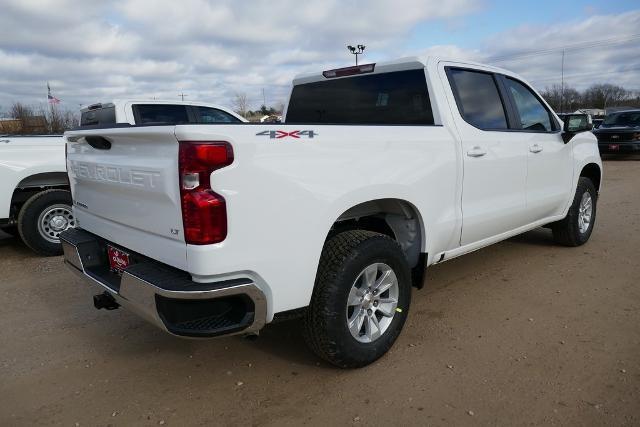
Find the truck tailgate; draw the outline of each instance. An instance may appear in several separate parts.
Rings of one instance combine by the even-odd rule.
[[[80,227],[127,248],[182,269],[186,268],[186,246],[183,233],[178,172],[178,153],[179,145],[174,132],[175,126],[155,126],[151,127],[119,128],[73,131],[67,133],[67,164],[74,203],[74,211]]]

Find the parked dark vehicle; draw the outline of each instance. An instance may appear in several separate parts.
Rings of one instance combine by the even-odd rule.
[[[601,154],[619,154],[640,153],[640,109],[611,113],[607,116],[599,128],[592,131],[597,136],[599,149]]]

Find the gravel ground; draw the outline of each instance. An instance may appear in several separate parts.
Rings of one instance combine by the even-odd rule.
[[[91,305],[92,290],[65,270],[59,258],[38,258],[14,238],[0,239],[0,425],[299,425],[303,424],[346,425],[640,425],[640,173],[637,161],[608,161],[605,166],[604,190],[600,201],[596,228],[590,242],[579,249],[554,246],[549,230],[539,229],[427,270],[427,288],[415,291],[409,321],[392,351],[372,367],[351,371],[339,370],[320,362],[304,345],[298,322],[287,322],[267,327],[256,342],[236,337],[206,341],[181,340],[162,333],[125,310],[97,311]]]

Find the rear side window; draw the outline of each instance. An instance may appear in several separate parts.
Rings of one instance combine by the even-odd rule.
[[[91,126],[96,125],[100,126],[113,124],[116,123],[116,118],[115,109],[114,105],[109,107],[95,108],[87,111],[83,111],[81,114],[80,126]]]
[[[240,120],[230,114],[227,113],[218,109],[207,107],[194,107],[196,112],[196,119],[197,123],[231,123],[240,122]]]
[[[506,77],[505,81],[507,88],[515,104],[516,109],[520,119],[520,123],[522,130],[532,131],[547,132],[555,130],[554,122],[551,119],[550,113],[541,102],[528,87],[517,81]]]
[[[174,124],[184,124],[189,123],[187,108],[185,105],[174,105],[152,104],[138,104],[133,106],[134,116],[137,124],[149,124],[153,123]]]
[[[478,71],[449,68],[448,73],[450,83],[454,92],[459,111],[463,118],[470,124],[478,128],[485,130],[499,130],[508,128],[505,110],[503,103],[499,94],[496,82],[492,74]]]
[[[286,123],[359,124],[433,125],[434,121],[424,71],[420,69],[328,80],[298,85],[293,88],[287,112]]]

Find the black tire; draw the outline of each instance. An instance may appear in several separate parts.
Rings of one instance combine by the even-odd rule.
[[[38,223],[41,215],[54,206],[59,205],[65,205],[71,212],[72,200],[71,195],[69,191],[53,189],[41,192],[36,194],[27,200],[20,210],[18,217],[18,229],[20,236],[25,244],[37,254],[45,256],[53,256],[62,254],[62,247],[59,241],[55,236],[54,231],[47,240],[39,230]],[[71,226],[75,226],[75,222],[72,216]]]
[[[322,252],[310,305],[306,313],[304,324],[304,333],[307,344],[318,356],[332,364],[344,368],[356,368],[365,366],[375,361],[387,352],[396,340],[402,329],[408,313],[411,299],[411,273],[404,254],[397,242],[385,235],[361,230],[354,230],[340,233],[332,237],[326,242]],[[398,286],[397,308],[387,327],[378,338],[371,342],[365,343],[358,341],[350,332],[347,322],[348,309],[347,302],[352,286],[366,267],[376,263],[383,263],[390,267],[396,275]]]
[[[597,205],[597,199],[598,195],[595,187],[593,183],[590,179],[580,176],[572,204],[568,212],[566,217],[562,220],[552,224],[552,229],[554,238],[557,243],[565,246],[574,247],[582,245],[588,241],[592,233],[596,221]],[[580,230],[579,218],[581,201],[585,193],[588,193],[591,198],[592,204],[592,212],[589,223],[588,228],[583,231]]]

